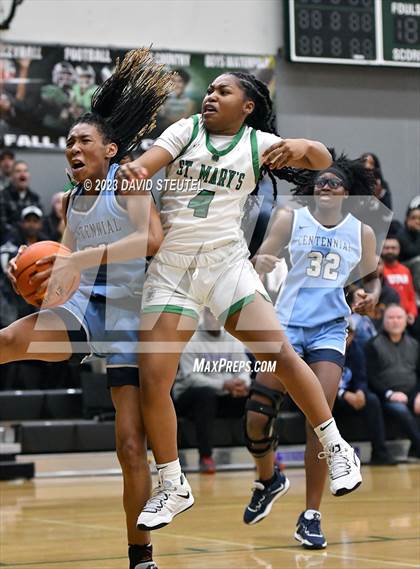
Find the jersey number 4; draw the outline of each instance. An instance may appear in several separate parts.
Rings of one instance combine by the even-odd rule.
[[[322,278],[329,280],[337,280],[338,276],[338,271],[341,261],[340,255],[336,253],[329,253],[324,256],[321,252],[314,251],[308,254],[309,261],[309,265],[306,270],[306,274],[311,277],[320,277],[322,272]]]
[[[205,218],[208,216],[208,212],[210,204],[214,197],[215,192],[207,190],[202,190],[195,196],[190,200],[187,206],[188,208],[193,209],[193,216],[201,218]]]

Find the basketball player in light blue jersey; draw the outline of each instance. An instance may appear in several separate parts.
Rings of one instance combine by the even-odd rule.
[[[299,199],[311,197],[309,206],[294,210],[281,210],[275,219],[267,237],[253,261],[259,273],[270,272],[287,247],[290,257],[290,269],[276,305],[276,312],[294,349],[307,363],[317,375],[331,409],[337,393],[345,358],[347,319],[351,311],[346,301],[344,289],[355,269],[363,278],[364,287],[355,292],[355,312],[366,313],[376,305],[380,292],[380,282],[376,275],[376,240],[373,230],[346,211],[347,197],[373,194],[373,179],[360,161],[351,161],[342,156],[329,167],[309,178],[293,191]],[[252,498],[244,513],[244,523],[255,525],[270,513],[273,503],[289,489],[289,481],[274,465],[274,453],[278,437],[275,421],[283,397],[274,377],[268,374],[260,374],[252,389],[247,405],[246,426],[247,445],[256,462],[258,477],[254,484]],[[306,422],[307,440],[305,455],[306,483],[306,510],[299,516],[295,537],[305,548],[320,549],[328,546],[320,525],[321,515],[319,510],[327,472],[325,461],[319,460],[324,454],[313,429]],[[347,458],[333,466],[332,478],[339,478],[348,470]]]
[[[0,363],[30,359],[47,361],[80,360],[91,353],[106,358],[108,383],[116,412],[116,445],[124,482],[124,504],[127,524],[129,569],[158,569],[153,560],[149,533],[136,530],[137,513],[150,496],[150,473],[147,458],[146,436],[140,409],[139,382],[136,347],[138,340],[140,301],[145,269],[145,256],[155,254],[164,238],[159,216],[148,193],[123,190],[122,183],[116,176],[119,168],[118,161],[137,144],[140,135],[153,127],[155,113],[171,89],[170,76],[154,63],[149,50],[133,50],[117,67],[113,76],[98,89],[92,101],[92,111],[79,118],[69,131],[66,142],[66,155],[76,187],[64,197],[63,206],[67,220],[64,242],[73,252],[69,257],[56,256],[52,274],[49,256],[38,263],[46,268],[35,277],[41,291],[48,285],[48,294],[59,293],[60,284],[81,274],[80,287],[68,301],[56,308],[42,310],[18,321],[0,331]],[[13,283],[16,264],[13,259],[10,269],[10,277]],[[37,342],[39,347],[37,352],[32,351]]]

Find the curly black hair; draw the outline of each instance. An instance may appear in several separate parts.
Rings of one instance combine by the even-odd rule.
[[[331,168],[335,168],[342,171],[344,175],[346,189],[351,196],[369,196],[373,195],[375,182],[374,176],[371,170],[366,169],[363,162],[360,158],[356,159],[350,159],[343,153],[336,158],[336,153],[334,149],[329,148],[333,161],[330,167],[320,171],[314,171],[306,170],[302,172],[302,179],[291,189],[291,193],[297,197],[313,196],[314,192],[314,185],[317,178],[322,172],[327,171]]]

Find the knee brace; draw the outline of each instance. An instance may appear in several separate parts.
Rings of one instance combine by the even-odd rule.
[[[285,396],[282,392],[266,387],[258,382],[254,382],[251,387],[248,399],[245,406],[245,411],[244,426],[246,445],[250,453],[257,458],[261,458],[276,448],[279,436],[279,431],[276,419]],[[265,415],[268,419],[263,431],[263,438],[259,439],[253,439],[249,436],[248,431],[247,419],[249,411]],[[261,395],[269,399],[271,404],[266,404],[252,398],[253,394]]]

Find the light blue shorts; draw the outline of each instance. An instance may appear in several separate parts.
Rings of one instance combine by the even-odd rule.
[[[137,358],[138,335],[140,320],[141,297],[113,299],[93,295],[89,297],[79,290],[64,304],[51,310],[59,316],[65,322],[75,352],[83,355],[94,355],[106,358],[107,368],[120,367],[138,367]]]
[[[294,326],[290,325],[286,327],[285,332],[294,349],[308,364],[320,361],[331,361],[343,367],[344,365],[348,322],[343,317],[326,323],[322,325],[310,328]]]

